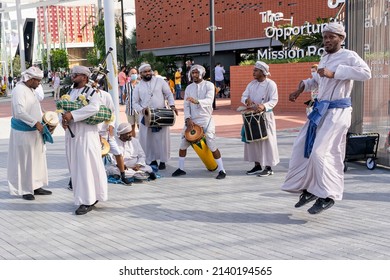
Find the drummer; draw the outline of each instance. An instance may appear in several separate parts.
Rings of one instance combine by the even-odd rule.
[[[279,156],[277,144],[276,129],[275,119],[273,109],[277,105],[278,99],[278,92],[276,83],[272,80],[268,78],[270,74],[268,65],[261,61],[257,61],[253,70],[253,74],[254,80],[249,83],[242,95],[241,102],[246,105],[247,109],[252,110],[257,113],[261,112],[265,114],[266,126],[268,138],[264,140],[247,143],[244,144],[244,160],[255,163],[254,167],[245,173],[248,175],[256,175],[263,177],[273,175],[272,167],[277,165],[279,162]]]
[[[145,113],[148,108],[157,109],[165,108],[167,103],[177,116],[178,114],[177,108],[175,108],[173,96],[167,83],[162,79],[152,75],[152,69],[150,64],[142,63],[139,68],[141,79],[140,83],[135,87],[133,100],[134,104],[134,108],[139,115],[140,124],[139,125],[139,140],[143,149],[146,154],[146,161],[149,165],[158,167],[159,171],[166,169],[166,163],[170,158],[170,132],[169,127],[148,127],[145,121]],[[157,164],[157,160],[161,160],[159,164]]]
[[[223,163],[220,152],[215,142],[215,125],[212,116],[213,109],[212,105],[214,98],[215,87],[211,82],[203,80],[206,71],[204,67],[200,65],[193,65],[190,70],[191,77],[193,82],[185,88],[184,103],[184,110],[185,124],[182,135],[182,139],[179,151],[179,168],[171,175],[174,177],[185,175],[184,166],[185,158],[187,153],[187,149],[191,144],[184,138],[184,130],[193,130],[193,125],[196,124],[202,127],[205,133],[207,146],[211,151],[218,165],[217,169],[218,173],[215,179],[224,179],[226,176],[226,172],[223,166]]]

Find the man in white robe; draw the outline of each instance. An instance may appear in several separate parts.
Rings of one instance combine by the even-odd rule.
[[[145,179],[149,178],[152,180],[156,179],[156,176],[153,172],[152,168],[146,164],[145,159],[145,154],[137,138],[132,137],[132,128],[131,124],[127,123],[122,123],[118,126],[117,131],[118,137],[115,137],[120,154],[124,160],[125,171],[124,172],[127,179],[135,178],[140,179]],[[122,175],[122,173],[118,167],[116,157],[113,157],[111,165],[106,166],[107,175]]]
[[[103,163],[101,156],[101,145],[98,130],[98,125],[91,125],[82,121],[96,114],[99,110],[101,104],[99,94],[93,89],[87,85],[91,73],[87,67],[81,66],[73,66],[71,77],[74,84],[70,94],[70,99],[74,102],[80,95],[84,95],[89,102],[87,105],[79,109],[64,113],[62,117],[62,124],[65,130],[65,149],[72,182],[75,205],[79,206],[75,213],[77,215],[82,215],[88,213],[98,201],[107,201],[107,178]],[[71,138],[69,127],[75,136]]]
[[[39,68],[31,67],[22,73],[21,80],[12,91],[12,99],[11,103],[12,109],[12,114],[10,138],[9,145],[7,177],[8,181],[9,189],[11,195],[22,195],[23,199],[28,200],[34,200],[36,195],[49,195],[53,192],[41,188],[48,185],[48,176],[46,154],[46,147],[43,140],[42,133],[44,129],[42,123],[42,112],[39,100],[36,96],[35,90],[39,85],[43,77],[43,73]]]
[[[301,130],[294,143],[288,173],[281,190],[296,193],[301,193],[299,201],[294,206],[298,208],[316,199],[316,203],[307,211],[311,214],[318,214],[334,205],[334,200],[342,200],[344,185],[344,164],[346,141],[346,135],[351,123],[351,102],[350,98],[354,80],[359,81],[368,80],[371,76],[370,68],[355,52],[340,48],[346,36],[343,25],[334,22],[328,24],[322,31],[325,52],[321,58],[318,68],[319,82],[312,78],[300,82],[298,89],[289,95],[289,100],[294,102],[303,91],[309,91],[318,87],[318,97],[319,103],[315,103],[313,112],[308,116],[308,120]]]
[[[131,185],[131,181],[126,178],[125,174],[125,170],[124,161],[116,140],[114,134],[114,130],[115,118],[111,118],[113,119],[109,122],[103,122],[98,124],[98,128],[100,137],[104,138],[109,143],[110,147],[109,152],[114,155],[116,163],[120,171],[121,178],[122,182],[126,185]],[[104,105],[111,110],[111,111],[114,116],[115,108],[114,103],[110,94],[102,89],[99,89],[98,92],[100,99],[101,104]]]
[[[220,151],[217,147],[215,140],[215,124],[212,115],[213,110],[212,105],[215,93],[215,88],[213,83],[203,80],[206,71],[204,67],[200,65],[193,65],[190,70],[191,78],[193,82],[186,87],[184,98],[184,110],[185,126],[183,130],[179,153],[179,168],[171,175],[174,177],[185,175],[184,166],[185,159],[190,142],[188,142],[184,136],[186,130],[192,131],[194,124],[198,125],[203,128],[206,138],[207,145],[217,163],[217,170],[218,174],[216,179],[224,179],[226,176],[226,172],[223,166],[223,163]]]
[[[176,108],[175,108],[173,96],[168,84],[162,79],[154,76],[150,64],[141,64],[139,71],[142,79],[138,85],[134,88],[134,109],[138,112],[140,121],[139,132],[139,140],[143,149],[146,154],[146,162],[150,165],[157,165],[157,160],[160,160],[158,167],[161,171],[166,168],[165,164],[170,158],[170,129],[167,125],[159,128],[150,128],[145,123],[145,112],[147,108],[155,109],[166,108],[166,101],[177,116],[178,112]]]
[[[251,111],[254,113],[262,113],[265,120],[265,125],[268,138],[267,139],[251,142],[246,142],[244,148],[244,161],[255,162],[255,166],[250,170],[245,173],[248,175],[256,175],[260,177],[266,177],[274,174],[272,167],[276,166],[279,162],[279,155],[277,143],[275,115],[274,117],[273,108],[278,104],[278,90],[275,82],[268,78],[269,72],[269,66],[265,63],[257,60],[253,72],[254,80],[248,84],[242,96],[241,101],[245,106],[245,111]]]

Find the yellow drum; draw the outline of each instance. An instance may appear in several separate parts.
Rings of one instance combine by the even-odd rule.
[[[209,171],[213,171],[217,169],[218,166],[213,156],[211,151],[208,147],[206,142],[206,138],[203,131],[202,127],[199,126],[195,124],[192,130],[186,130],[185,133],[185,137],[188,142],[190,142],[192,147],[204,164]]]

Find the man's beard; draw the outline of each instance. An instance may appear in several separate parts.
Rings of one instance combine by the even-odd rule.
[[[143,76],[143,80],[148,81],[150,81],[152,79],[152,75],[146,75],[148,76]]]

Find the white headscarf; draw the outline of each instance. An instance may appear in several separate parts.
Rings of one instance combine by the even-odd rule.
[[[91,72],[88,67],[77,65],[73,67],[71,73],[74,74],[83,74],[87,76],[88,78],[91,74]]]
[[[143,72],[144,71],[148,68],[152,69],[151,68],[151,65],[147,63],[142,63],[139,68],[139,72]]]
[[[37,79],[41,80],[43,77],[43,71],[37,67],[33,66],[32,66],[25,71],[21,73],[21,81],[24,82],[25,82],[31,79]]]
[[[192,71],[196,69],[198,70],[201,77],[203,78],[206,72],[205,68],[203,66],[196,64],[192,66],[190,70],[190,73],[192,73]]]
[[[340,35],[341,35],[345,38],[344,39],[346,38],[346,34],[344,26],[340,23],[336,22],[330,22],[323,28],[322,33],[323,35],[325,31],[326,32],[329,32],[334,33]]]
[[[261,70],[265,76],[266,76],[270,75],[269,68],[269,66],[265,63],[261,61],[257,61],[255,64],[254,68]]]
[[[128,133],[132,131],[132,128],[130,123],[121,123],[117,128],[117,132],[118,136],[122,134],[124,134]]]

